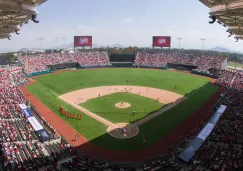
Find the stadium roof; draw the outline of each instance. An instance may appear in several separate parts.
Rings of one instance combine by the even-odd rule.
[[[242,39],[243,41],[243,0],[200,0],[203,4],[210,8],[210,12],[209,13],[212,20],[210,23],[212,24],[213,23],[217,20],[219,20],[217,22],[225,27],[229,27],[228,28],[227,32],[229,32],[229,38],[232,34],[238,41],[238,39]]]
[[[34,22],[38,24],[37,18],[37,14],[36,7],[48,0],[0,0],[0,39],[7,38],[11,39],[10,38],[12,33],[16,32],[16,34],[20,34],[18,32],[23,25],[23,24],[27,24],[30,19]]]

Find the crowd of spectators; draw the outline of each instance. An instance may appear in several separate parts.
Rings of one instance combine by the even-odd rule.
[[[95,67],[96,66],[108,66],[109,64],[109,60],[107,52],[101,51],[89,51],[91,52],[86,52],[66,53],[46,53],[33,55],[29,55],[27,59],[26,56],[19,56],[19,60],[25,65],[28,64],[28,71],[25,72],[31,73],[44,71],[49,70],[48,65],[62,64],[69,63],[79,63],[81,67],[82,66],[84,67],[91,66]]]
[[[45,170],[103,170],[107,169],[130,170],[134,169],[123,169],[105,162],[74,154],[74,150],[67,142],[51,143],[44,144],[39,141],[38,137],[30,124],[21,111],[19,104],[24,104],[29,105],[24,96],[18,91],[17,86],[28,82],[27,76],[19,70],[8,72],[0,73],[0,156],[0,162],[3,162],[2,170],[35,170],[44,166]],[[212,132],[196,153],[191,162],[193,167],[197,168],[200,167],[215,170],[232,170],[243,169],[243,115],[243,93],[242,89],[243,81],[243,73],[230,70],[221,71],[217,82],[230,88],[225,94],[221,103],[228,107],[221,117]],[[161,67],[166,65],[166,62],[198,65],[201,68],[206,68],[206,65],[213,66],[218,65],[211,58],[206,56],[205,59],[207,62],[203,63],[203,59],[194,56],[179,54],[172,54],[164,52],[159,54],[153,53],[139,53],[135,63],[145,66]],[[76,59],[81,64],[87,66],[93,66],[93,64],[106,65],[109,61],[106,52],[97,52],[97,54],[93,52],[81,52],[77,54],[72,54],[72,59]],[[153,171],[158,170],[180,170],[181,166],[173,159],[168,157],[149,162],[141,169],[145,170],[149,170]],[[204,118],[206,119],[186,137],[185,146],[190,142],[192,135],[196,135],[201,129],[208,118]],[[55,131],[43,117],[36,113],[37,119],[55,135]],[[71,62],[67,60],[64,62]],[[31,71],[37,71],[36,69]]]
[[[146,171],[162,171],[160,170],[165,171],[179,171],[181,168],[180,164],[173,158],[169,157],[169,155],[165,155],[167,156],[162,157],[159,159],[152,161],[149,162],[144,165],[143,170]]]
[[[17,86],[29,82],[26,76],[22,71],[22,69],[18,69],[17,71],[0,73],[0,106],[1,104],[0,113],[0,170],[8,171],[17,170],[41,170],[45,171],[54,170],[106,170],[104,169],[130,171],[135,169],[129,168],[124,169],[118,166],[112,165],[102,161],[78,155],[73,147],[65,141],[60,141],[58,136],[47,142],[43,143],[40,140],[34,129],[25,116],[19,104],[23,104],[30,105],[23,95],[18,91]],[[158,168],[165,170],[176,168],[179,167],[171,161],[163,160],[159,160],[143,166],[148,170],[158,170]],[[43,126],[55,135],[55,131],[45,119],[33,110],[33,113]]]
[[[17,86],[26,83],[28,80],[26,76],[22,73],[22,69],[10,70],[0,73],[0,170],[8,171],[17,170],[39,170],[37,169],[53,162],[55,158],[53,156],[65,151],[65,155],[70,146],[66,143],[56,143],[45,145],[39,141],[39,137],[32,126],[29,121],[25,116],[19,104],[24,104],[29,105],[28,102],[22,94],[18,91]],[[39,120],[42,124],[47,122],[39,116]],[[54,128],[50,127],[47,129],[55,132]],[[45,124],[44,127],[48,127],[48,124]]]
[[[196,70],[203,72],[207,71],[212,68],[218,68],[221,63],[226,59],[224,58],[220,58],[220,62],[218,57],[205,55],[197,55],[181,53],[166,51],[160,52],[154,51],[149,52],[138,52],[136,60],[134,62],[134,66],[145,67],[149,67],[160,68],[165,67],[167,63],[179,64],[192,65],[197,67]],[[69,63],[78,63],[81,67],[86,67],[109,66],[109,59],[108,55],[106,51],[80,51],[82,52],[68,53],[47,53],[32,55],[28,56],[28,73],[32,73],[37,72],[49,70],[48,65],[62,64]],[[25,66],[26,62],[26,56],[20,56],[19,59]]]
[[[174,52],[145,52],[143,53],[138,53],[136,58],[135,63],[136,66],[155,67],[162,68],[160,67],[165,67],[167,63],[179,64],[192,65],[197,66],[196,70],[199,71],[203,72],[207,71],[212,68],[218,68],[221,63],[227,58],[220,58],[219,62],[219,58],[214,56],[200,55],[182,54]]]
[[[232,170],[243,169],[243,136],[242,132],[243,130],[243,114],[242,116],[243,108],[243,102],[242,95],[243,97],[243,92],[236,89],[230,89],[225,95],[224,100],[223,98],[222,104],[226,105],[227,109],[221,117],[210,136],[206,140],[199,149],[193,159],[193,165],[198,165],[214,170]]]
[[[121,167],[116,165],[105,163],[107,162],[100,161],[96,159],[92,159],[88,157],[80,156],[76,156],[73,158],[63,163],[61,163],[59,168],[66,169],[72,171],[82,170],[89,171],[98,170],[102,171],[105,170],[109,171],[113,170],[122,171],[135,171],[138,169],[146,171],[178,171],[182,168],[181,167],[178,162],[176,162],[174,158],[173,158],[169,155],[165,155],[165,156],[155,160],[149,161],[145,164],[144,165],[137,168]]]
[[[231,86],[231,83],[232,85],[235,78],[236,72],[232,70],[223,70],[225,71],[221,71],[221,72],[218,79],[217,80],[218,83],[220,84],[228,87]]]
[[[243,112],[243,93],[242,89],[243,83],[243,76],[242,72],[237,72],[233,70],[226,70],[221,72],[221,74],[217,81],[219,83],[229,88],[228,90],[224,95],[220,103],[228,107],[220,118],[218,122],[211,133],[201,147],[197,150],[195,155],[191,162],[193,166],[199,166],[207,169],[224,171],[233,170],[242,170],[243,168]]]
[[[93,67],[98,66],[108,66],[109,64],[109,60],[107,52],[103,51],[95,51],[91,52],[79,52],[74,54],[75,58],[77,59],[77,63],[81,64],[79,65],[81,66],[88,67],[95,66]]]
[[[236,72],[233,84],[232,86],[237,89],[239,90],[243,90],[243,72]]]

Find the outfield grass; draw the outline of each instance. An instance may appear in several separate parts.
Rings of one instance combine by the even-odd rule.
[[[239,68],[243,68],[243,64],[232,62],[228,62],[228,66],[235,67],[235,66]]]
[[[39,83],[60,95],[69,92],[83,88],[102,86],[119,85],[131,85],[149,87],[158,88],[174,92],[183,95],[185,95],[196,89],[209,82],[209,78],[175,72],[157,70],[137,69],[125,69],[116,68],[112,69],[100,69],[82,70],[78,70],[71,72],[65,72],[54,74],[50,74],[34,79]],[[174,89],[175,85],[178,88]],[[128,79],[131,82],[127,82]]]
[[[56,114],[93,143],[105,148],[109,149],[129,151],[145,148],[153,144],[165,136],[170,131],[185,120],[196,110],[206,102],[219,88],[208,83],[209,79],[192,75],[174,72],[155,70],[131,69],[100,69],[98,70],[80,70],[72,72],[66,72],[55,74],[51,74],[36,78],[37,83],[27,87],[31,93],[35,95],[39,99]],[[94,119],[84,114],[81,121],[68,118],[60,115],[57,108],[53,108],[51,104],[61,104],[69,111],[75,113],[81,113],[73,107],[58,99],[57,95],[51,92],[57,93],[59,95],[75,90],[88,87],[105,86],[108,85],[137,85],[163,89],[175,92],[184,95],[188,95],[187,99],[175,107],[161,115],[147,122],[139,127],[139,135],[129,139],[117,139],[110,136],[106,131],[107,127]],[[142,137],[146,137],[147,142],[146,144],[142,143]],[[195,90],[193,94],[189,95],[187,94]],[[176,84],[177,89],[173,89]],[[79,84],[82,80],[83,85]],[[128,78],[131,81],[127,83]]]
[[[80,104],[81,106],[98,115],[114,123],[130,123],[135,121],[144,117],[148,114],[159,109],[165,105],[160,103],[152,99],[130,93],[115,93],[104,97],[100,97],[93,99],[91,99],[84,103]],[[126,102],[132,105],[128,108],[123,109],[119,108],[116,107],[115,104],[121,102]],[[136,112],[134,116],[131,116],[133,110],[137,111]],[[106,100],[106,97],[108,97],[108,100]]]

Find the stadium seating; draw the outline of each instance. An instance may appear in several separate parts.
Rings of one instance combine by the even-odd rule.
[[[242,114],[243,108],[242,91],[237,90],[235,89],[231,89],[226,93],[225,97],[221,103],[228,106],[227,110],[221,117],[218,123],[211,134],[207,139],[207,140],[196,153],[192,162],[195,166],[202,166],[205,168],[209,168],[213,170],[234,170],[243,168],[242,163],[243,156],[242,154],[243,148],[242,143],[243,145],[243,138],[242,134],[243,128],[243,118]]]
[[[32,73],[44,71],[49,70],[48,65],[60,64],[67,63],[78,63],[83,67],[109,66],[109,61],[108,57],[107,52],[101,51],[93,51],[91,52],[78,52],[73,54],[69,53],[56,53],[44,54],[30,55],[28,58],[28,73]],[[20,56],[19,59],[23,64],[26,64],[26,57],[24,56]]]
[[[76,153],[73,147],[65,141],[61,140],[59,136],[54,136],[50,142],[41,143],[38,137],[32,126],[21,110],[18,104],[23,103],[28,105],[28,103],[24,96],[18,91],[17,86],[28,82],[26,75],[20,70],[17,71],[0,73],[0,106],[1,104],[0,116],[0,171],[25,170],[68,170],[102,170],[107,169],[111,170],[122,169],[118,166],[112,165],[102,161],[88,157],[81,156]],[[177,170],[180,168],[178,164],[166,158],[147,163],[144,167],[144,170]],[[43,117],[33,110],[32,112],[43,127],[47,128],[50,134],[55,134],[55,130],[51,126]],[[134,169],[125,168],[124,170],[130,171]]]
[[[203,72],[207,71],[212,68],[218,68],[219,62],[219,61],[218,57],[210,56],[193,55],[187,54],[182,54],[167,52],[144,52],[142,53],[138,53],[135,61],[135,65],[141,67],[151,67],[160,68],[165,67],[167,63],[181,64],[188,65],[192,65],[197,66],[196,70],[199,71]],[[227,58],[220,58],[220,63],[222,63]]]
[[[28,58],[28,63],[29,73],[33,73],[38,72],[45,71],[49,70],[48,65],[60,64],[71,63],[78,63],[80,66],[85,67],[109,66],[109,59],[108,55],[106,51],[80,51],[82,52],[77,52],[73,54],[69,53],[54,53],[44,54],[30,55]],[[210,56],[206,56],[187,54],[181,54],[174,52],[165,51],[163,52],[152,51],[150,52],[138,52],[137,56],[134,62],[134,66],[142,67],[163,68],[169,63],[177,64],[192,65],[197,67],[196,70],[202,72],[207,71],[212,68],[219,68],[219,61],[218,57]],[[20,56],[19,59],[23,64],[26,64],[26,56]],[[220,63],[224,62],[226,58],[220,58]]]
[[[0,72],[0,151],[0,170],[36,170],[41,167],[44,170],[90,170],[121,169],[120,167],[88,157],[76,154],[74,148],[66,142],[60,139],[55,130],[39,113],[34,110],[32,112],[41,124],[53,137],[50,142],[42,143],[32,126],[26,118],[18,104],[30,105],[23,95],[18,91],[17,86],[27,83],[28,79],[21,69],[12,69],[11,72]],[[243,74],[240,72],[226,70],[221,72],[217,82],[229,88],[220,102],[228,107],[221,117],[217,125],[207,139],[197,151],[191,162],[191,166],[196,170],[199,168],[208,168],[214,170],[233,170],[242,169],[243,153],[243,138],[242,134],[243,128],[243,98],[242,100],[243,93],[242,89],[243,83]],[[91,53],[89,52],[83,53],[78,54],[66,54],[59,56],[61,54],[47,54],[43,59],[41,54],[38,59],[35,55],[30,67],[33,72],[40,71],[49,61],[53,64],[61,62],[70,62],[77,58],[79,63],[86,66],[100,65],[107,65],[109,62],[107,54],[99,52]],[[168,62],[199,65],[202,70],[209,67],[204,66],[203,60],[195,56],[165,53],[158,54],[152,53],[138,54],[136,61],[137,64],[154,66],[158,67],[165,66],[167,61]],[[167,156],[162,158],[147,162],[142,169],[145,170],[180,170],[182,166],[177,163],[175,159]],[[186,139],[179,148],[182,148],[189,144],[190,140],[199,132],[205,123],[202,122],[186,136]],[[216,65],[210,57],[205,57],[204,60],[207,60],[207,64],[212,66]],[[34,63],[37,61],[45,61],[40,65]],[[66,59],[68,55],[72,55],[70,59]],[[57,61],[54,56],[59,58]],[[2,166],[1,161],[4,161]],[[131,169],[123,169],[126,170],[133,170]]]
[[[107,53],[103,51],[99,52],[100,51],[95,52],[95,51],[93,52],[81,52],[74,54],[75,58],[77,58],[77,62],[82,66],[84,67],[91,66],[108,66],[109,64],[109,59]]]
[[[57,157],[64,150],[67,156],[66,150],[70,148],[66,142],[58,143],[54,143],[47,145],[43,146],[38,137],[32,126],[24,115],[19,105],[20,104],[24,104],[28,105],[28,103],[24,96],[18,91],[17,86],[26,83],[28,80],[24,73],[23,75],[22,70],[14,71],[13,69],[12,72],[8,71],[9,72],[0,73],[0,106],[1,104],[0,113],[0,149],[1,159],[0,161],[4,160],[3,166],[0,167],[0,170],[8,170],[10,171],[19,169],[28,170],[37,170],[37,168],[44,166],[52,161],[52,159],[47,159],[48,154],[56,154]],[[55,130],[40,116],[36,113],[36,117],[40,122],[43,126],[49,130],[50,134],[55,135]],[[60,137],[56,135],[53,139],[60,139]]]
[[[167,156],[165,156],[161,158],[153,161],[148,162],[146,165],[145,164],[143,170],[146,171],[158,171],[162,170],[167,171],[178,171],[182,168],[181,167],[174,159]]]
[[[234,78],[236,73],[234,72],[236,71],[225,70],[224,72],[223,70],[217,81],[219,83],[225,86],[231,86],[229,85],[233,84]]]
[[[206,140],[198,150],[197,150],[195,155],[191,162],[193,166],[197,167],[201,167],[213,170],[243,170],[243,145],[243,138],[242,134],[243,128],[243,98],[242,100],[243,93],[242,89],[243,81],[243,76],[242,72],[230,71],[223,71],[217,82],[229,88],[223,97],[220,103],[227,106],[227,108],[214,128],[212,132]]]

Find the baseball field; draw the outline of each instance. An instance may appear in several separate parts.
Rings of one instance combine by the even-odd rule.
[[[33,78],[32,83],[27,86],[27,90],[38,99],[55,114],[83,136],[89,141],[101,148],[118,151],[135,151],[147,148],[151,146],[163,138],[179,125],[185,121],[194,112],[204,104],[219,90],[217,86],[211,84],[209,78],[184,73],[158,70],[136,69],[97,69],[77,70],[69,72],[62,72],[45,75]],[[59,109],[59,104],[69,112],[83,115],[81,120],[69,118],[60,114]],[[121,128],[127,128],[125,134],[120,133]]]

